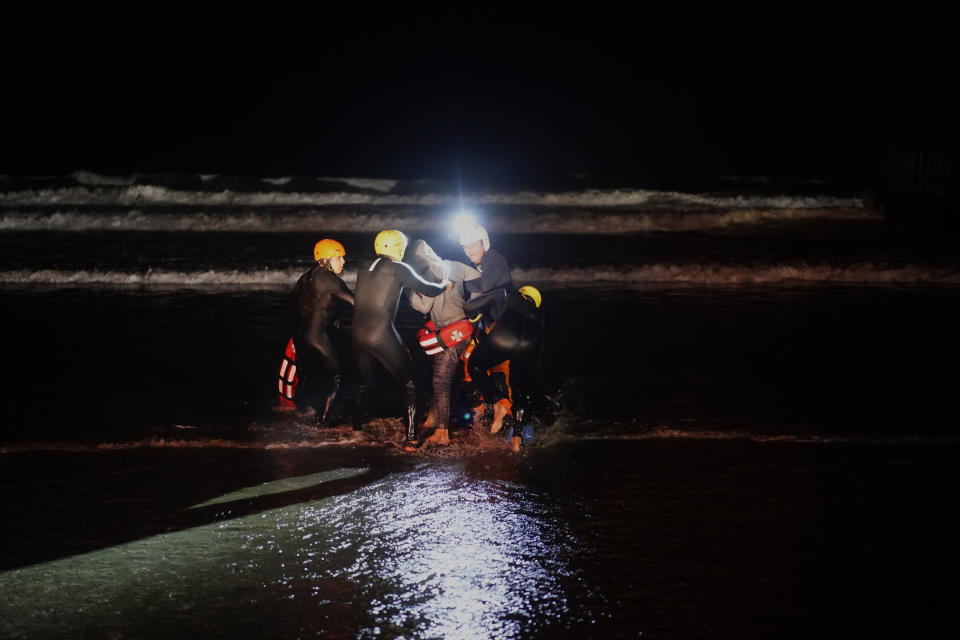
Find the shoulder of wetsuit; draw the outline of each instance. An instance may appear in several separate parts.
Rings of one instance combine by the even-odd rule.
[[[541,317],[541,311],[535,304],[520,294],[516,291],[508,291],[506,299],[506,308],[512,309],[532,319],[539,320]]]
[[[309,273],[309,281],[316,292],[320,290],[331,283],[330,276],[337,277],[332,272],[318,264]]]
[[[488,263],[489,266],[501,266],[509,271],[509,265],[507,260],[503,254],[493,248],[487,253]]]
[[[487,286],[502,287],[512,287],[510,268],[509,264],[504,256],[495,250],[490,250],[484,257],[483,264],[482,276]]]
[[[296,282],[290,291],[290,295],[295,297],[299,296],[300,291],[302,288],[304,279],[306,278],[309,272],[305,272],[299,276]]]
[[[506,290],[502,288],[498,288],[475,296],[468,301],[464,303],[463,308],[464,312],[469,316],[474,314],[484,309],[495,302],[506,294]]]

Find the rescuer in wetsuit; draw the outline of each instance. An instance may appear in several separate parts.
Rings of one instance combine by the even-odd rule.
[[[361,429],[367,391],[374,381],[375,362],[379,362],[395,380],[404,386],[407,409],[407,440],[415,440],[415,409],[416,395],[412,375],[412,359],[394,325],[402,289],[406,287],[428,297],[434,297],[449,290],[452,286],[448,279],[439,284],[431,283],[418,276],[410,266],[402,261],[408,238],[398,230],[384,230],[377,235],[374,242],[377,258],[358,269],[352,339],[360,380],[357,391],[354,429]]]
[[[492,248],[487,231],[484,227],[475,224],[462,230],[458,239],[466,256],[481,274],[480,278],[466,283],[466,290],[472,297],[502,288],[513,290],[509,264],[502,254]],[[496,365],[490,374],[501,389],[502,400],[493,404],[493,422],[491,426],[491,433],[497,433],[502,426],[503,420],[511,413],[510,372],[509,360]],[[489,309],[480,323],[481,331],[488,331],[497,320],[498,310]],[[474,410],[475,414],[482,415],[483,410],[482,406]],[[466,378],[471,379],[468,369]]]
[[[540,308],[541,296],[537,288],[527,285],[517,290],[501,288],[476,297],[464,304],[464,310],[468,316],[479,313],[492,315],[498,319],[490,332],[479,337],[479,344],[469,355],[467,361],[467,371],[483,396],[485,402],[501,406],[510,402],[510,412],[517,421],[522,420],[529,409],[525,401],[534,376],[539,369],[543,344],[543,318]],[[498,383],[488,371],[504,361],[509,361],[512,386],[516,393]],[[521,435],[516,430],[511,439],[511,446],[515,452],[520,449]]]
[[[355,299],[339,275],[343,270],[345,262],[345,250],[342,244],[332,239],[323,239],[315,244],[314,255],[317,264],[299,278],[291,294],[297,305],[297,327],[293,337],[301,376],[300,392],[296,395],[303,405],[309,405],[314,396],[321,398],[319,422],[324,424],[329,416],[330,409],[339,391],[341,382],[340,363],[325,330],[334,320],[338,300],[353,305]]]

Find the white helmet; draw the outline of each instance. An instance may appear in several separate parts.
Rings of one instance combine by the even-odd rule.
[[[482,241],[484,251],[489,251],[490,247],[490,243],[488,234],[484,227],[477,225],[472,226],[460,232],[458,240],[461,246],[472,244],[478,241]]]

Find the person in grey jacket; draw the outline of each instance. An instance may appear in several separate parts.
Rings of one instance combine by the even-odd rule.
[[[441,259],[424,240],[416,240],[407,255],[407,261],[424,279],[436,282],[448,280],[453,283],[452,289],[433,298],[422,295],[414,291],[410,292],[410,304],[416,310],[428,315],[438,331],[466,317],[463,309],[464,301],[464,282],[480,279],[480,271],[460,262]],[[469,340],[464,340],[433,355],[432,400],[424,427],[434,427],[434,431],[424,442],[432,444],[449,444],[450,389],[462,354],[468,345]]]

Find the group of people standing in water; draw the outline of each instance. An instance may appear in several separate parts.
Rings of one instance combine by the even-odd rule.
[[[297,308],[297,326],[280,370],[279,388],[281,408],[315,407],[320,424],[326,424],[342,384],[340,360],[326,332],[337,321],[337,305],[353,305],[352,347],[358,373],[353,429],[361,430],[378,367],[384,369],[403,389],[406,405],[406,436],[408,447],[449,444],[451,394],[458,372],[462,372],[474,414],[482,416],[486,405],[492,405],[491,433],[498,433],[508,422],[511,448],[517,452],[524,438],[520,428],[528,414],[530,385],[539,365],[544,340],[540,292],[530,284],[515,290],[506,258],[492,247],[486,229],[474,223],[461,231],[457,238],[471,266],[457,261],[441,259],[424,240],[417,240],[408,248],[408,239],[400,230],[382,230],[374,240],[375,257],[358,268],[355,292],[351,292],[341,278],[347,254],[342,244],[332,239],[321,239],[314,247],[315,266],[300,277],[292,292]],[[417,336],[421,347],[433,360],[431,407],[423,423],[418,425],[412,356],[395,328],[395,319],[404,293],[412,307],[428,318]],[[433,431],[425,438],[418,437],[418,428]]]

